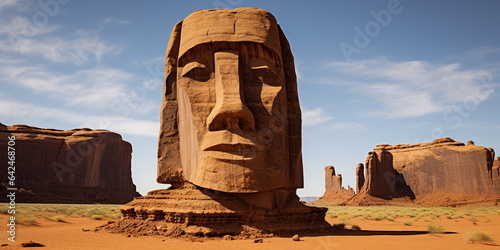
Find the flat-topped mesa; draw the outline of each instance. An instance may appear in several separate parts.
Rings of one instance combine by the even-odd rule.
[[[0,147],[6,147],[10,143],[15,148],[16,186],[22,189],[15,201],[26,202],[75,203],[125,203],[139,195],[131,177],[131,157],[132,147],[119,134],[105,130],[94,130],[86,128],[66,130],[47,129],[24,125],[6,126],[2,124],[0,128]],[[7,184],[7,166],[1,168],[1,181]],[[6,151],[0,151],[1,166],[8,163]],[[14,141],[9,143],[9,137]]]
[[[335,205],[342,204],[346,202],[355,195],[354,190],[349,185],[347,189],[342,186],[342,174],[336,174],[334,166],[325,166],[325,192],[319,200],[315,202],[316,204]]]
[[[361,189],[355,200],[364,195],[388,199],[404,197],[421,201],[431,196],[449,197],[448,201],[459,198],[451,198],[465,195],[469,197],[480,197],[484,200],[491,200],[491,197],[500,197],[498,166],[497,160],[493,161],[495,153],[493,149],[475,145],[473,141],[469,141],[466,145],[447,137],[434,140],[433,142],[410,145],[392,145],[382,144],[378,145],[369,153],[365,163],[366,169],[366,179]],[[470,202],[477,202],[477,198]]]

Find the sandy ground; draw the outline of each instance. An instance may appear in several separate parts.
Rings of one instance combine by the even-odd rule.
[[[99,221],[86,218],[70,218],[65,222],[55,222],[41,219],[39,225],[35,226],[18,225],[16,243],[7,241],[7,233],[3,230],[0,244],[8,244],[8,246],[1,246],[0,250],[22,248],[21,243],[33,241],[44,244],[47,249],[137,249],[214,249],[218,250],[229,249],[236,249],[240,250],[249,249],[322,249],[415,249],[500,249],[500,215],[489,215],[478,218],[477,225],[466,219],[454,219],[438,218],[431,221],[444,227],[446,234],[430,235],[425,233],[427,225],[431,223],[422,220],[416,221],[410,226],[403,225],[403,221],[412,219],[410,218],[398,218],[394,221],[376,221],[353,218],[349,223],[360,226],[362,231],[351,231],[340,235],[309,237],[301,237],[301,242],[293,241],[289,238],[270,238],[264,239],[263,243],[255,243],[251,240],[241,240],[201,239],[202,242],[189,242],[185,240],[156,237],[132,237],[104,232],[93,232],[95,227],[105,224],[107,221]],[[471,244],[464,241],[466,233],[475,230],[480,230],[490,233],[497,244]],[[6,215],[0,215],[0,221],[6,222],[8,219]],[[340,219],[329,219],[330,223],[341,223]],[[91,229],[91,231],[85,231],[81,229]]]

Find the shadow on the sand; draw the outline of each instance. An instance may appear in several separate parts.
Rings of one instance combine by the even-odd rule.
[[[430,234],[426,231],[396,231],[374,230],[336,230],[336,231],[325,233],[312,234],[310,233],[303,236],[313,236],[311,237],[320,236],[374,236],[378,235],[385,236],[400,236],[417,235]],[[457,234],[457,232],[445,232],[441,234]]]

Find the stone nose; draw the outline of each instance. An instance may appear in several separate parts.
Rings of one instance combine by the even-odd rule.
[[[255,120],[252,113],[245,104],[239,73],[239,55],[237,51],[221,51],[215,53],[215,80],[216,104],[207,119],[208,131],[227,130],[232,131],[244,129],[249,130],[255,130]]]

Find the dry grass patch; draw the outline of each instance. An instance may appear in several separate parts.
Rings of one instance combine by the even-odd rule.
[[[121,214],[119,210],[120,205],[97,204],[42,204],[18,203],[16,206],[16,223],[27,225],[37,225],[39,219],[44,219],[57,222],[66,222],[70,218],[75,218],[86,217],[98,220],[109,219],[117,219],[121,218]],[[9,205],[6,203],[0,203],[0,214],[8,214],[7,209]]]
[[[465,240],[470,243],[490,243],[494,242],[494,241],[491,236],[491,235],[483,231],[478,230],[476,231],[468,232],[465,237]]]
[[[429,224],[427,227],[427,232],[430,234],[443,234],[445,231],[443,226],[438,224]]]

